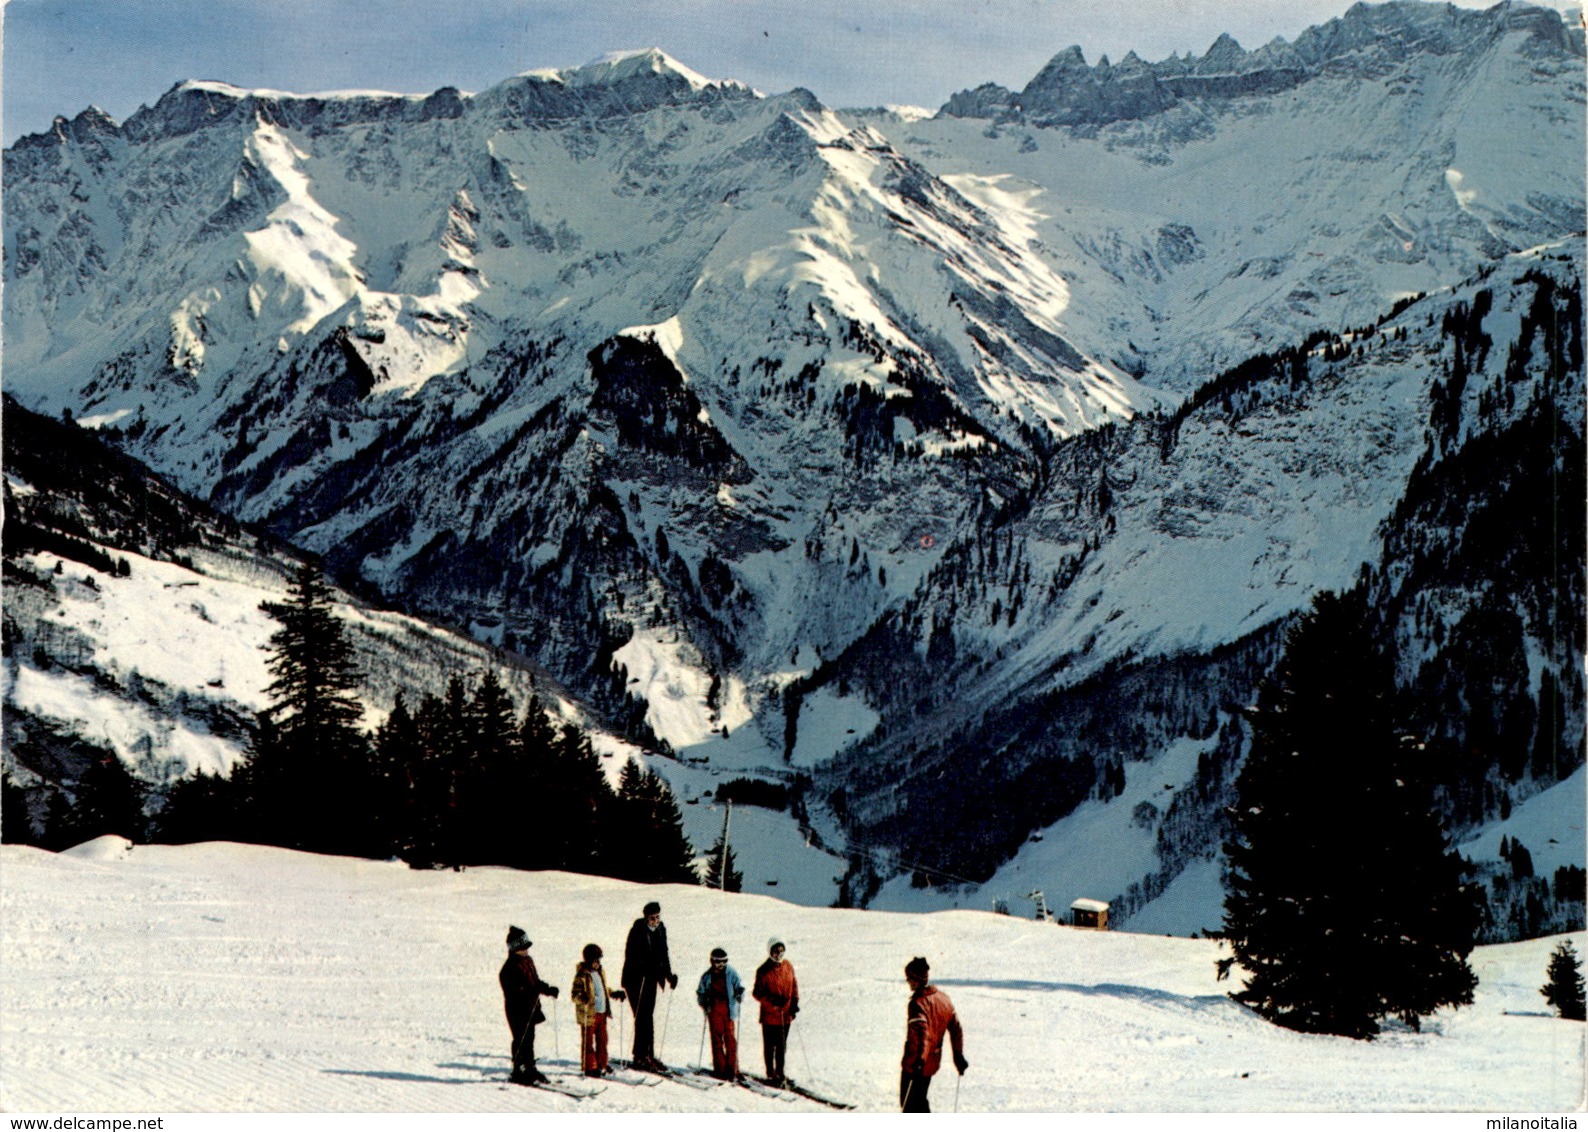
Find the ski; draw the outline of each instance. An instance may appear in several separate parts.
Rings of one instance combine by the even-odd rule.
[[[582,1089],[555,1081],[550,1080],[538,1082],[516,1081],[510,1079],[500,1086],[506,1091],[510,1086],[536,1089],[554,1093],[581,1101],[589,1099],[605,1091],[604,1087],[588,1089]]]
[[[761,1096],[786,1102],[793,1103],[797,1098],[791,1093],[775,1088],[760,1080],[742,1073],[731,1081],[717,1077],[714,1072],[703,1067],[690,1067],[688,1071],[689,1075],[712,1086],[734,1085]]]
[[[661,1082],[661,1076],[645,1077],[637,1071],[633,1071],[633,1075],[613,1071],[602,1075],[602,1080],[633,1087],[657,1087]]]
[[[812,1101],[838,1110],[849,1111],[854,1110],[854,1105],[827,1097],[790,1082],[785,1086],[788,1092]]]
[[[687,1072],[678,1071],[666,1066],[658,1068],[636,1066],[631,1062],[623,1062],[623,1066],[636,1072],[653,1075],[659,1079],[671,1080],[699,1090],[705,1090],[727,1083],[722,1081],[697,1079]]]
[[[740,1075],[733,1083],[754,1093],[792,1103],[801,1098],[839,1110],[848,1111],[855,1109],[854,1105],[827,1097],[791,1082],[785,1082],[781,1087],[751,1075]],[[691,1071],[709,1078],[709,1071],[701,1069]]]
[[[586,1100],[594,1097],[605,1091],[605,1086],[600,1087],[584,1089],[554,1081],[532,1083],[529,1087],[551,1092],[578,1100]]]
[[[797,1098],[791,1092],[771,1085],[752,1076],[742,1075],[733,1082],[738,1086],[758,1095],[790,1103],[794,1102]]]
[[[715,1078],[688,1070],[678,1070],[671,1067],[666,1067],[659,1074],[666,1078],[703,1091],[728,1085],[727,1081]]]

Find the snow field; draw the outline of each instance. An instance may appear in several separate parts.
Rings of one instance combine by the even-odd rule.
[[[807,1109],[740,1090],[611,1086],[588,1102],[504,1086],[509,1039],[495,979],[509,923],[526,928],[541,975],[566,991],[583,943],[598,941],[617,970],[627,928],[647,899],[660,899],[683,994],[663,997],[657,1018],[660,1053],[675,1066],[696,1063],[702,1026],[688,991],[715,945],[748,977],[776,933],[800,974],[802,1011],[789,1046],[795,1079],[875,1113],[894,1110],[907,995],[901,967],[923,954],[964,1021],[970,1069],[957,1090],[960,1112],[1566,1111],[1582,1101],[1584,1026],[1548,1017],[1538,989],[1553,939],[1478,949],[1473,960],[1481,981],[1474,1007],[1429,1018],[1421,1034],[1392,1030],[1373,1043],[1299,1035],[1270,1026],[1230,1001],[1214,976],[1217,942],[1076,930],[986,913],[899,914],[810,908],[686,887],[645,887],[599,878],[493,869],[441,872],[232,844],[134,848],[108,837],[59,855],[5,845],[0,930],[0,1107],[14,1111],[425,1112],[793,1112]],[[566,998],[550,1004],[536,1044],[544,1070],[570,1072],[576,1035]],[[741,1067],[760,1068],[753,1010],[741,1025]],[[933,1089],[939,1110],[954,1106],[952,1073]]]

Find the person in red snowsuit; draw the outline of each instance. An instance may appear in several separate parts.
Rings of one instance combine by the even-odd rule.
[[[709,968],[702,975],[697,988],[697,1001],[705,1014],[710,1033],[713,1057],[713,1075],[731,1081],[738,1078],[736,1025],[745,988],[738,973],[729,965],[726,952],[719,947],[711,951]]]
[[[785,944],[774,937],[769,943],[769,957],[756,971],[752,994],[760,1004],[759,1020],[762,1029],[764,1061],[768,1083],[780,1087],[790,1083],[786,1075],[786,1049],[789,1029],[799,1010],[799,989],[793,966],[785,957]]]
[[[931,1080],[941,1066],[945,1034],[952,1043],[954,1065],[961,1076],[969,1066],[963,1052],[963,1035],[961,1025],[949,996],[928,982],[930,967],[924,958],[916,957],[905,967],[905,975],[912,992],[907,1011],[907,1028],[901,1068],[900,1099],[901,1109],[906,1112],[931,1112],[927,1097]]]

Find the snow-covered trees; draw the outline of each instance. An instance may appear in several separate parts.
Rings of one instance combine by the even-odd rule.
[[[1479,916],[1474,893],[1464,882],[1465,862],[1450,850],[1430,802],[1420,745],[1396,733],[1391,707],[1389,670],[1373,646],[1360,597],[1323,594],[1290,633],[1284,658],[1250,715],[1254,742],[1238,783],[1229,856],[1224,930],[1249,981],[1233,997],[1289,1029],[1371,1038],[1385,1017],[1397,1017],[1412,1026],[1441,1006],[1470,1003],[1476,980],[1466,962]]]
[[[1547,982],[1539,991],[1562,1018],[1574,1020],[1588,1020],[1588,1014],[1585,1010],[1585,998],[1584,979],[1580,960],[1570,940],[1563,940],[1552,953],[1547,970]]]

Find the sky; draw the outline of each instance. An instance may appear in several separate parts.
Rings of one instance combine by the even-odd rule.
[[[954,92],[987,82],[1022,87],[1053,54],[1078,43],[1092,62],[1104,53],[1116,60],[1132,49],[1151,62],[1177,52],[1202,53],[1224,31],[1250,49],[1338,16],[1351,0],[1135,0],[1126,19],[1121,0],[792,0],[76,0],[8,0],[4,6],[3,111],[0,130],[6,144],[94,104],[121,121],[183,79],[205,79],[305,93],[346,88],[426,93],[447,85],[474,92],[528,69],[577,66],[612,51],[655,46],[710,78],[737,79],[771,94],[803,85],[833,108],[902,104],[937,108]],[[1551,7],[1576,7],[1579,0],[1545,0]],[[1461,7],[1487,7],[1487,0],[1461,0]]]

